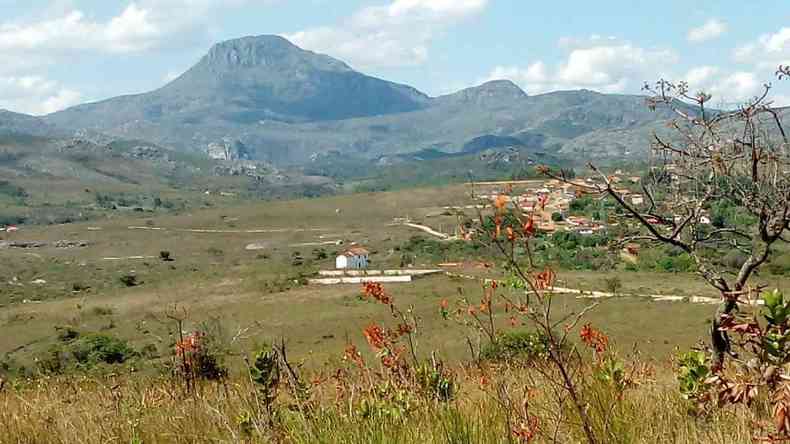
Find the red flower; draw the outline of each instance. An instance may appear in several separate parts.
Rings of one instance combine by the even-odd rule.
[[[595,350],[598,354],[607,351],[609,339],[604,333],[594,328],[589,324],[584,325],[580,331],[580,337],[583,343]]]
[[[371,298],[376,300],[386,305],[392,305],[392,299],[386,292],[384,288],[381,283],[371,282],[363,283],[362,298]]]
[[[551,268],[546,268],[544,271],[534,275],[534,283],[535,287],[539,290],[543,290],[548,289],[553,287],[556,278],[556,274]]]
[[[379,326],[375,324],[371,324],[363,330],[363,333],[371,347],[377,350],[381,350],[386,348],[387,343],[383,329]]]
[[[534,235],[535,233],[534,218],[530,215],[526,222],[525,224],[524,222],[522,229],[525,236],[530,237]]]
[[[352,362],[360,368],[364,368],[364,362],[361,355],[354,344],[348,344],[345,350],[344,356],[344,360],[347,360]]]

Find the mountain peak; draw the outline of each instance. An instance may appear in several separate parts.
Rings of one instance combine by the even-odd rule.
[[[304,50],[279,35],[262,35],[258,36],[250,36],[229,40],[215,44],[200,63],[218,69],[229,70],[241,68],[254,68],[258,67],[275,68],[280,67],[284,69],[296,67],[318,69],[324,71],[351,71],[350,67],[344,63],[331,57]]]
[[[509,80],[492,80],[484,83],[480,85],[464,89],[455,93],[436,98],[441,103],[475,103],[479,105],[494,106],[498,106],[507,102],[518,101],[527,97],[527,94],[513,82]]]
[[[473,88],[481,91],[485,91],[501,93],[510,93],[515,95],[526,96],[526,94],[520,87],[510,80],[504,79],[499,79],[497,80],[491,80]]]

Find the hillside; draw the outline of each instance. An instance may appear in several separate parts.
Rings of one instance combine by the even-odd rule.
[[[45,117],[42,121],[69,131],[85,129],[107,133],[116,137],[142,139],[183,151],[204,153],[209,145],[225,139],[237,140],[249,148],[253,158],[281,165],[305,164],[313,155],[334,151],[365,159],[432,148],[451,153],[461,151],[466,144],[479,137],[515,137],[531,148],[559,152],[572,156],[580,151],[574,141],[588,134],[604,132],[615,139],[625,130],[630,134],[625,143],[637,145],[632,152],[644,153],[651,124],[671,117],[667,111],[650,112],[641,96],[602,94],[584,90],[555,92],[531,97],[510,81],[494,81],[447,95],[432,98],[411,87],[382,80],[355,71],[342,61],[301,49],[280,36],[244,37],[217,44],[194,66],[178,78],[158,90],[138,95],[117,97],[100,102],[80,105]],[[620,156],[623,150],[595,151],[598,157]]]

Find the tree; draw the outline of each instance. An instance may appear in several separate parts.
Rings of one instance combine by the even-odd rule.
[[[641,184],[646,200],[644,208],[633,205],[618,192],[610,178],[594,165],[589,166],[599,177],[598,183],[587,186],[591,192],[610,196],[624,211],[630,229],[623,242],[642,241],[669,245],[688,255],[698,273],[722,294],[722,304],[718,308],[712,322],[711,339],[717,367],[722,366],[726,355],[731,353],[731,343],[723,323],[731,319],[738,306],[739,298],[753,296],[762,289],[749,286],[750,278],[768,261],[778,242],[787,242],[783,236],[790,226],[790,145],[778,111],[772,107],[768,96],[771,85],[765,85],[763,93],[732,111],[720,111],[709,108],[712,96],[703,92],[692,93],[685,82],[675,83],[662,80],[645,88],[651,95],[647,102],[650,108],[669,107],[677,117],[668,125],[674,130],[672,138],[653,134],[651,171]],[[733,250],[741,252],[746,259],[733,276],[718,259]],[[736,219],[750,223],[734,223],[726,217],[716,214],[712,225],[709,216],[722,208],[728,208],[729,214],[741,215]],[[564,180],[569,178],[543,167],[544,174]],[[780,67],[779,77],[790,76],[790,67]]]

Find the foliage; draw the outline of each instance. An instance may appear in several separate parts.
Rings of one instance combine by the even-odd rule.
[[[438,261],[468,259],[479,257],[485,253],[480,244],[474,242],[454,241],[440,241],[435,239],[422,236],[412,236],[406,243],[396,248],[396,251],[400,251],[404,264],[412,263],[415,257],[432,261]]]
[[[481,352],[481,358],[492,361],[511,362],[527,362],[532,360],[545,358],[549,347],[548,340],[544,335],[538,332],[520,331],[510,331],[499,335],[495,341],[485,345]]]
[[[134,287],[140,285],[140,283],[138,280],[137,276],[134,274],[128,273],[130,274],[125,274],[123,275],[119,278],[121,282],[121,283],[127,287]]]
[[[700,400],[705,399],[706,393],[709,387],[708,379],[711,375],[710,363],[706,354],[702,351],[689,351],[680,355],[677,362],[677,377],[681,394],[685,399],[696,400]]]
[[[81,336],[71,343],[70,351],[78,363],[91,365],[97,363],[118,364],[123,363],[127,360],[136,355],[136,352],[129,346],[127,342],[118,338],[104,334],[89,334]]]

